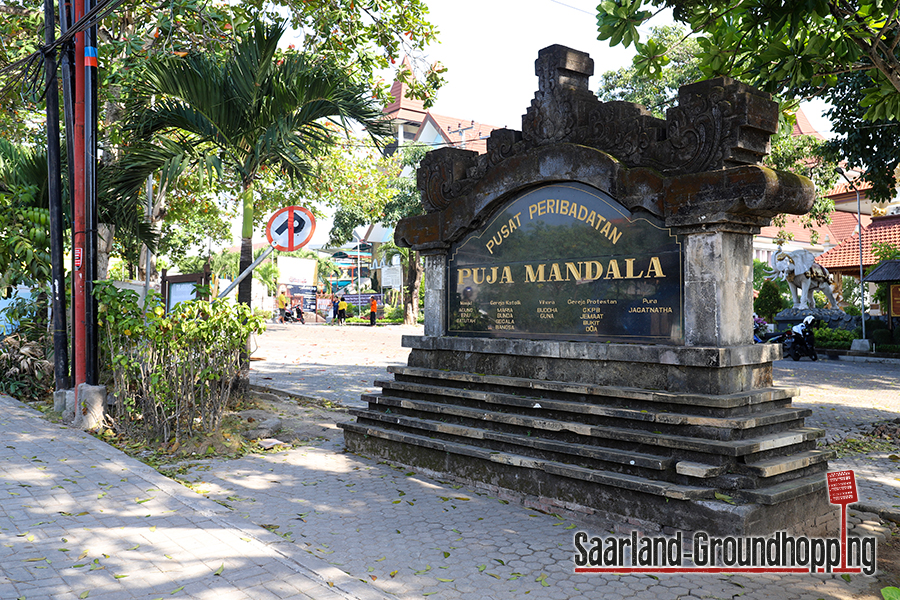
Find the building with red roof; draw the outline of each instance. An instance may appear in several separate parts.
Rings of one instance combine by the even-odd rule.
[[[399,81],[394,81],[390,94],[394,100],[382,110],[390,118],[393,128],[395,142],[387,148],[387,153],[392,154],[399,145],[415,141],[436,147],[449,146],[486,153],[486,140],[497,127],[477,122],[471,119],[465,119],[440,115],[425,109],[423,101],[406,97],[409,86]],[[412,72],[412,66],[408,58],[404,58],[403,64]]]
[[[754,258],[769,262],[773,253],[779,251],[778,234],[782,230],[793,237],[781,246],[786,251],[805,249],[818,255],[838,246],[859,230],[860,224],[865,227],[871,223],[873,211],[876,215],[879,211],[867,197],[867,191],[872,188],[869,183],[859,179],[860,173],[847,169],[848,175],[859,191],[860,207],[859,222],[857,214],[857,192],[848,182],[842,179],[826,195],[834,202],[835,208],[831,215],[831,224],[805,228],[798,216],[789,215],[784,228],[773,226],[763,228],[754,241]],[[825,139],[812,125],[802,109],[798,108],[792,135],[809,135],[821,140]],[[813,232],[818,233],[818,239],[813,243]],[[856,274],[858,278],[858,264]]]
[[[900,214],[874,217],[868,225],[862,229],[862,264],[864,269],[870,267],[879,262],[872,250],[874,243],[884,243],[900,248]],[[854,232],[850,237],[843,240],[840,244],[817,257],[816,262],[828,269],[831,273],[859,277],[860,259],[860,251],[859,236]]]

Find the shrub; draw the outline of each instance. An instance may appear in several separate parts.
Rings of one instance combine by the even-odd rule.
[[[774,322],[774,315],[786,307],[786,302],[775,284],[770,281],[764,281],[758,297],[754,301],[754,311],[760,316],[770,322]]]
[[[838,329],[832,329],[825,327],[814,329],[815,341],[815,346],[821,348],[844,349],[849,349],[851,345],[852,340],[859,338],[859,334],[854,332]]]
[[[878,349],[884,346],[892,345],[893,340],[893,336],[891,331],[887,329],[874,329],[872,333],[871,339]]]
[[[141,430],[147,440],[168,441],[173,434],[178,443],[197,429],[209,434],[218,430],[223,412],[228,402],[250,334],[264,330],[264,319],[255,315],[243,304],[232,305],[225,300],[179,302],[169,314],[165,313],[157,293],[148,296],[146,312],[140,305],[137,294],[129,290],[117,290],[112,284],[101,282],[94,288],[99,304],[104,376],[116,398],[115,428],[130,433]]]
[[[397,320],[402,321],[404,318],[404,307],[398,304],[393,306],[389,305],[385,306],[384,313],[384,319],[394,321],[392,320]]]

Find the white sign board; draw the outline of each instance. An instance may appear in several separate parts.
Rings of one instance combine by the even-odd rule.
[[[381,283],[382,287],[386,287],[398,289],[402,286],[402,266],[391,266],[382,268],[381,273]]]
[[[316,286],[317,261],[314,259],[283,256],[277,256],[277,264],[279,272],[278,281],[282,283],[309,286]]]

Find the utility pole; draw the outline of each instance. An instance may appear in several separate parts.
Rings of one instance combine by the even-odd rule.
[[[65,277],[63,262],[63,219],[61,185],[60,131],[59,126],[59,93],[57,75],[56,50],[50,50],[45,56],[47,146],[51,265],[51,298],[52,302],[55,390],[63,390],[69,388],[68,348]],[[56,41],[54,0],[44,0],[45,42],[48,47]]]
[[[79,384],[87,382],[86,332],[87,322],[87,277],[86,258],[88,226],[86,213],[85,178],[85,58],[86,36],[85,31],[75,35],[75,84],[73,92],[74,116],[73,130],[74,152],[70,158],[74,167],[74,178],[72,182],[73,202],[73,249],[74,259],[73,284],[73,333],[75,349],[74,383],[76,394]],[[85,15],[85,0],[73,0],[72,23],[76,23]]]
[[[75,49],[74,42],[68,42],[63,47],[61,53],[61,71],[63,87],[64,113],[66,126],[67,159],[67,173],[69,185],[69,201],[70,213],[73,217],[72,228],[73,236],[75,230],[74,225],[75,155],[74,123],[75,75]],[[73,251],[71,259],[71,271],[73,275],[72,302],[72,323],[73,331],[69,356],[72,363],[70,373],[73,377],[77,368],[76,336],[74,335],[75,323],[74,311],[75,307],[74,278],[76,257]],[[59,6],[61,34],[65,34],[74,23],[72,6],[70,0],[60,0]],[[68,385],[72,384],[71,377]]]
[[[470,126],[466,127],[462,127],[460,122],[458,124],[458,128],[452,131],[448,125],[448,134],[451,135],[458,133],[462,134],[461,135],[461,141],[460,148],[465,148],[466,144],[465,131],[469,130],[474,128],[474,120],[472,120]]]
[[[99,336],[97,302],[93,295],[94,283],[98,277],[98,229],[97,178],[98,152],[97,136],[98,132],[98,117],[97,76],[98,66],[97,25],[93,24],[85,33],[84,64],[85,75],[84,94],[84,130],[85,134],[84,181],[85,222],[86,228],[85,285],[84,289],[85,299],[85,382],[95,387],[99,382]],[[90,12],[96,6],[96,0],[84,0],[84,12]]]

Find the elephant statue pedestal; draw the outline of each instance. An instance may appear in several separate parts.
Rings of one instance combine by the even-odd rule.
[[[860,326],[860,322],[859,317],[849,315],[838,309],[802,308],[788,308],[777,313],[774,319],[777,331],[782,331],[790,328],[800,323],[807,316],[811,315],[815,317],[818,323],[825,325],[832,329],[837,329],[852,330]]]

